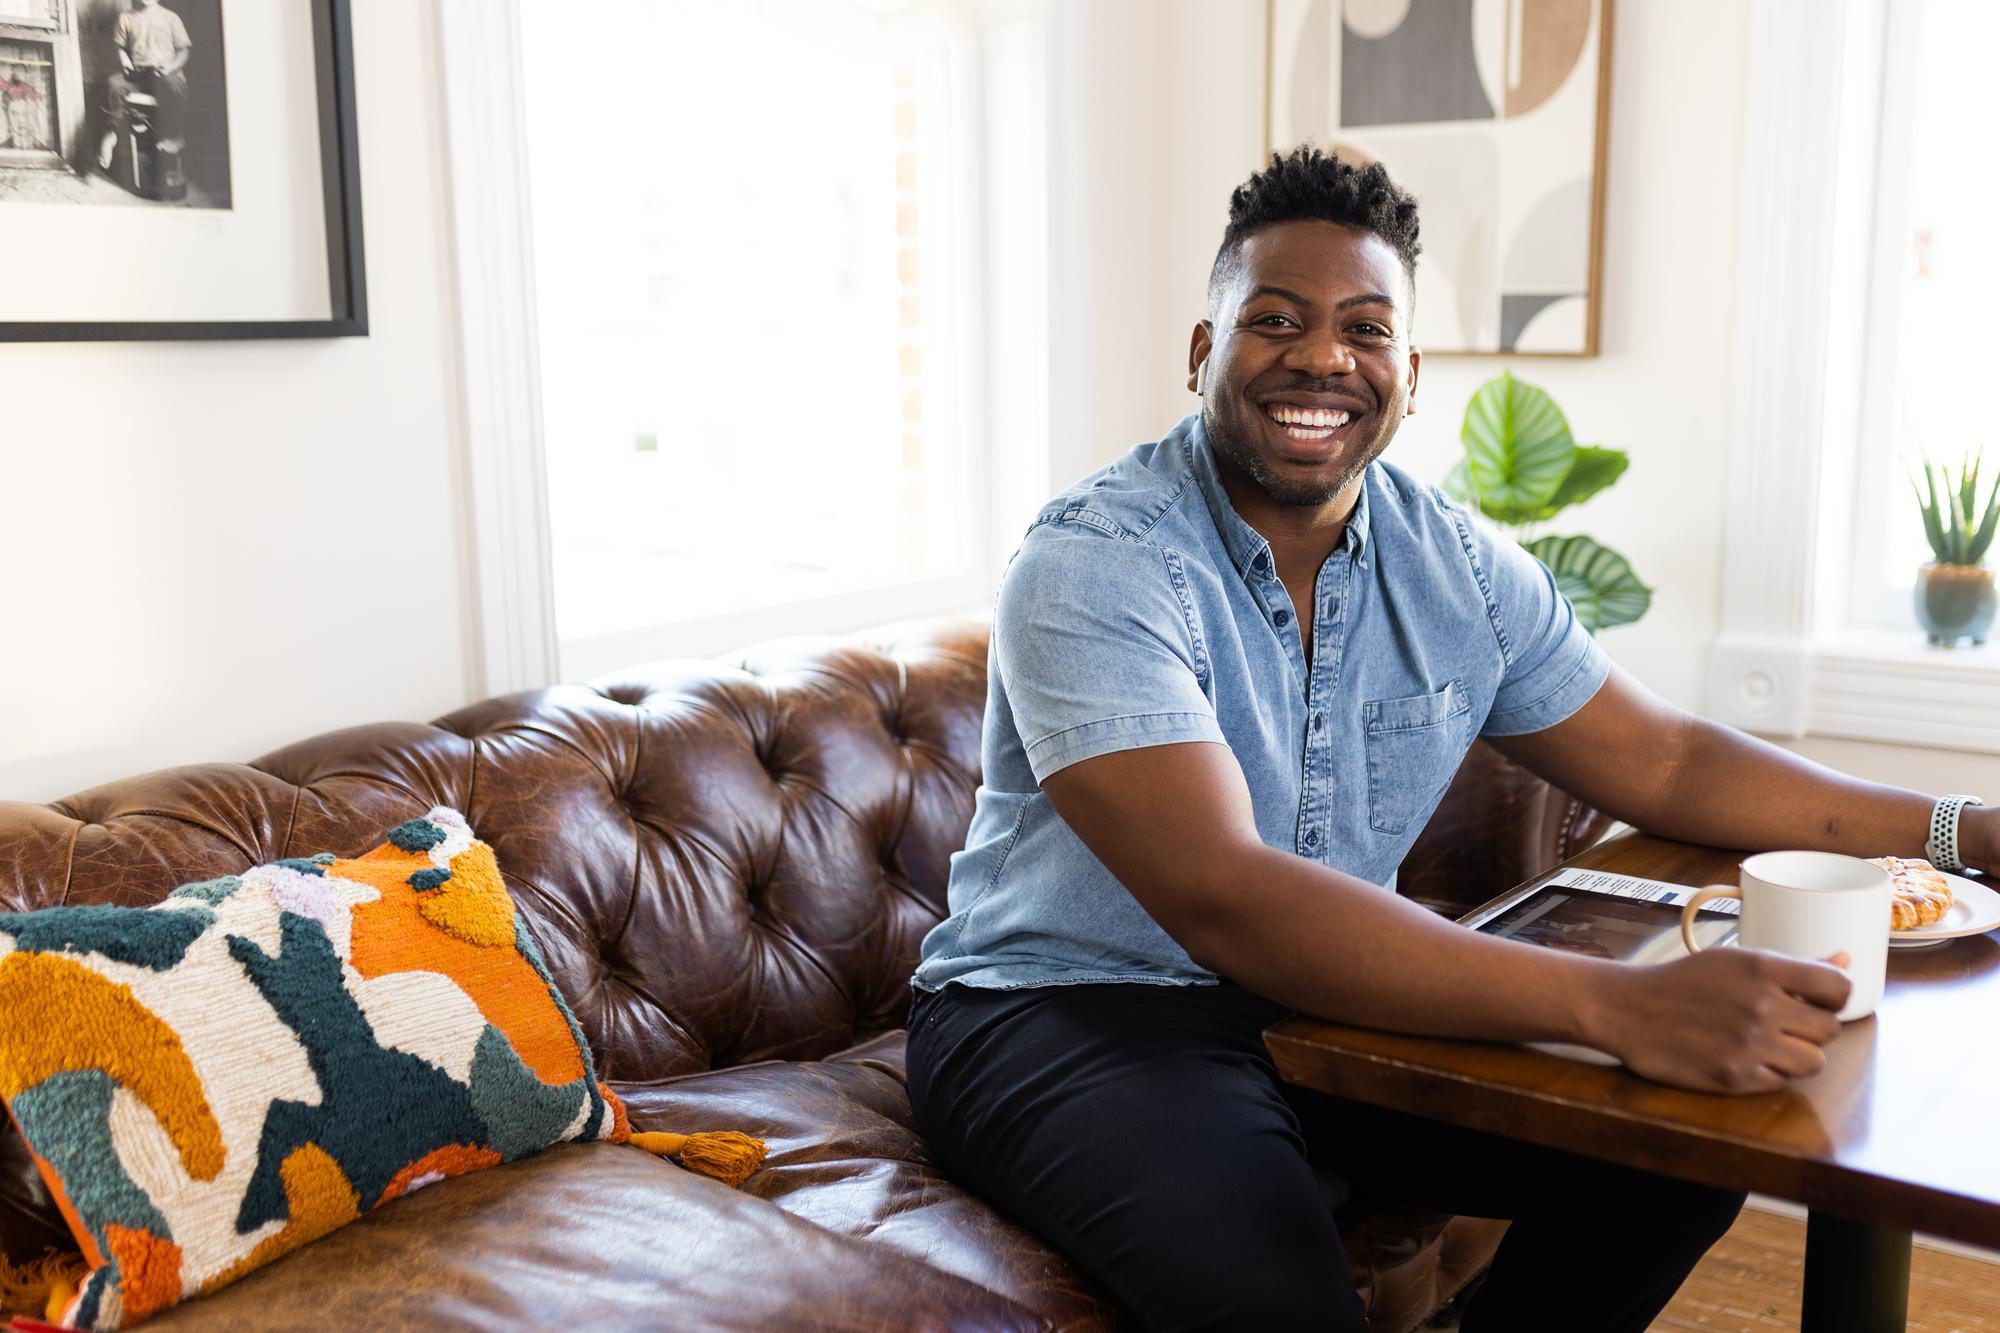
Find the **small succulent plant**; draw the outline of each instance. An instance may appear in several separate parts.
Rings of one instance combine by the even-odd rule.
[[[2000,526],[2000,480],[1989,488],[1984,508],[1978,502],[1981,455],[1977,450],[1962,462],[1955,477],[1950,467],[1923,461],[1923,485],[1912,478],[1928,541],[1939,565],[1980,566]]]

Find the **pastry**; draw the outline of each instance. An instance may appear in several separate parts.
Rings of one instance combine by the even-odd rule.
[[[1891,930],[1909,930],[1933,924],[1943,918],[1954,902],[1949,877],[1922,858],[1881,857],[1872,859],[1871,863],[1883,867],[1891,876],[1892,906]]]

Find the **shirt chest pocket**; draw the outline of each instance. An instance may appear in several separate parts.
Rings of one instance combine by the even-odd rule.
[[[1415,818],[1428,813],[1443,793],[1465,755],[1469,704],[1462,686],[1455,681],[1435,693],[1366,701],[1363,712],[1370,828],[1384,834],[1401,834]]]

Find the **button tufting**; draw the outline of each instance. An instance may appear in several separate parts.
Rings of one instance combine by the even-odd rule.
[[[23,817],[11,809],[0,820],[34,866],[25,886],[0,874],[0,910],[48,907],[66,883],[80,904],[161,896],[180,882],[241,865],[240,846],[260,848],[291,831],[284,851],[353,853],[380,838],[382,828],[477,790],[480,833],[492,839],[533,947],[615,1078],[641,1085],[780,1051],[810,1057],[896,1025],[917,942],[945,909],[943,849],[961,844],[980,768],[979,716],[986,689],[986,637],[956,630],[943,648],[910,649],[909,664],[846,647],[809,657],[771,655],[758,675],[716,666],[605,678],[595,687],[486,700],[422,727],[371,728],[311,739],[255,770],[207,769],[117,785]],[[137,834],[134,810],[169,810]],[[772,785],[760,788],[743,759],[748,750]],[[0,1178],[0,1216],[8,1215],[16,1193]],[[201,819],[236,830],[227,847]],[[885,735],[899,748],[900,763],[880,750]]]
[[[773,752],[774,747],[758,744],[753,751],[755,758],[773,783],[781,784],[787,770],[778,761]]]

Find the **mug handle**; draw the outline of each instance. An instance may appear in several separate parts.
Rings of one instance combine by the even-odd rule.
[[[1699,948],[1694,939],[1691,927],[1697,911],[1708,901],[1727,897],[1742,900],[1742,890],[1736,885],[1710,885],[1699,890],[1681,910],[1681,933],[1685,947],[1690,954],[1698,952]]]

